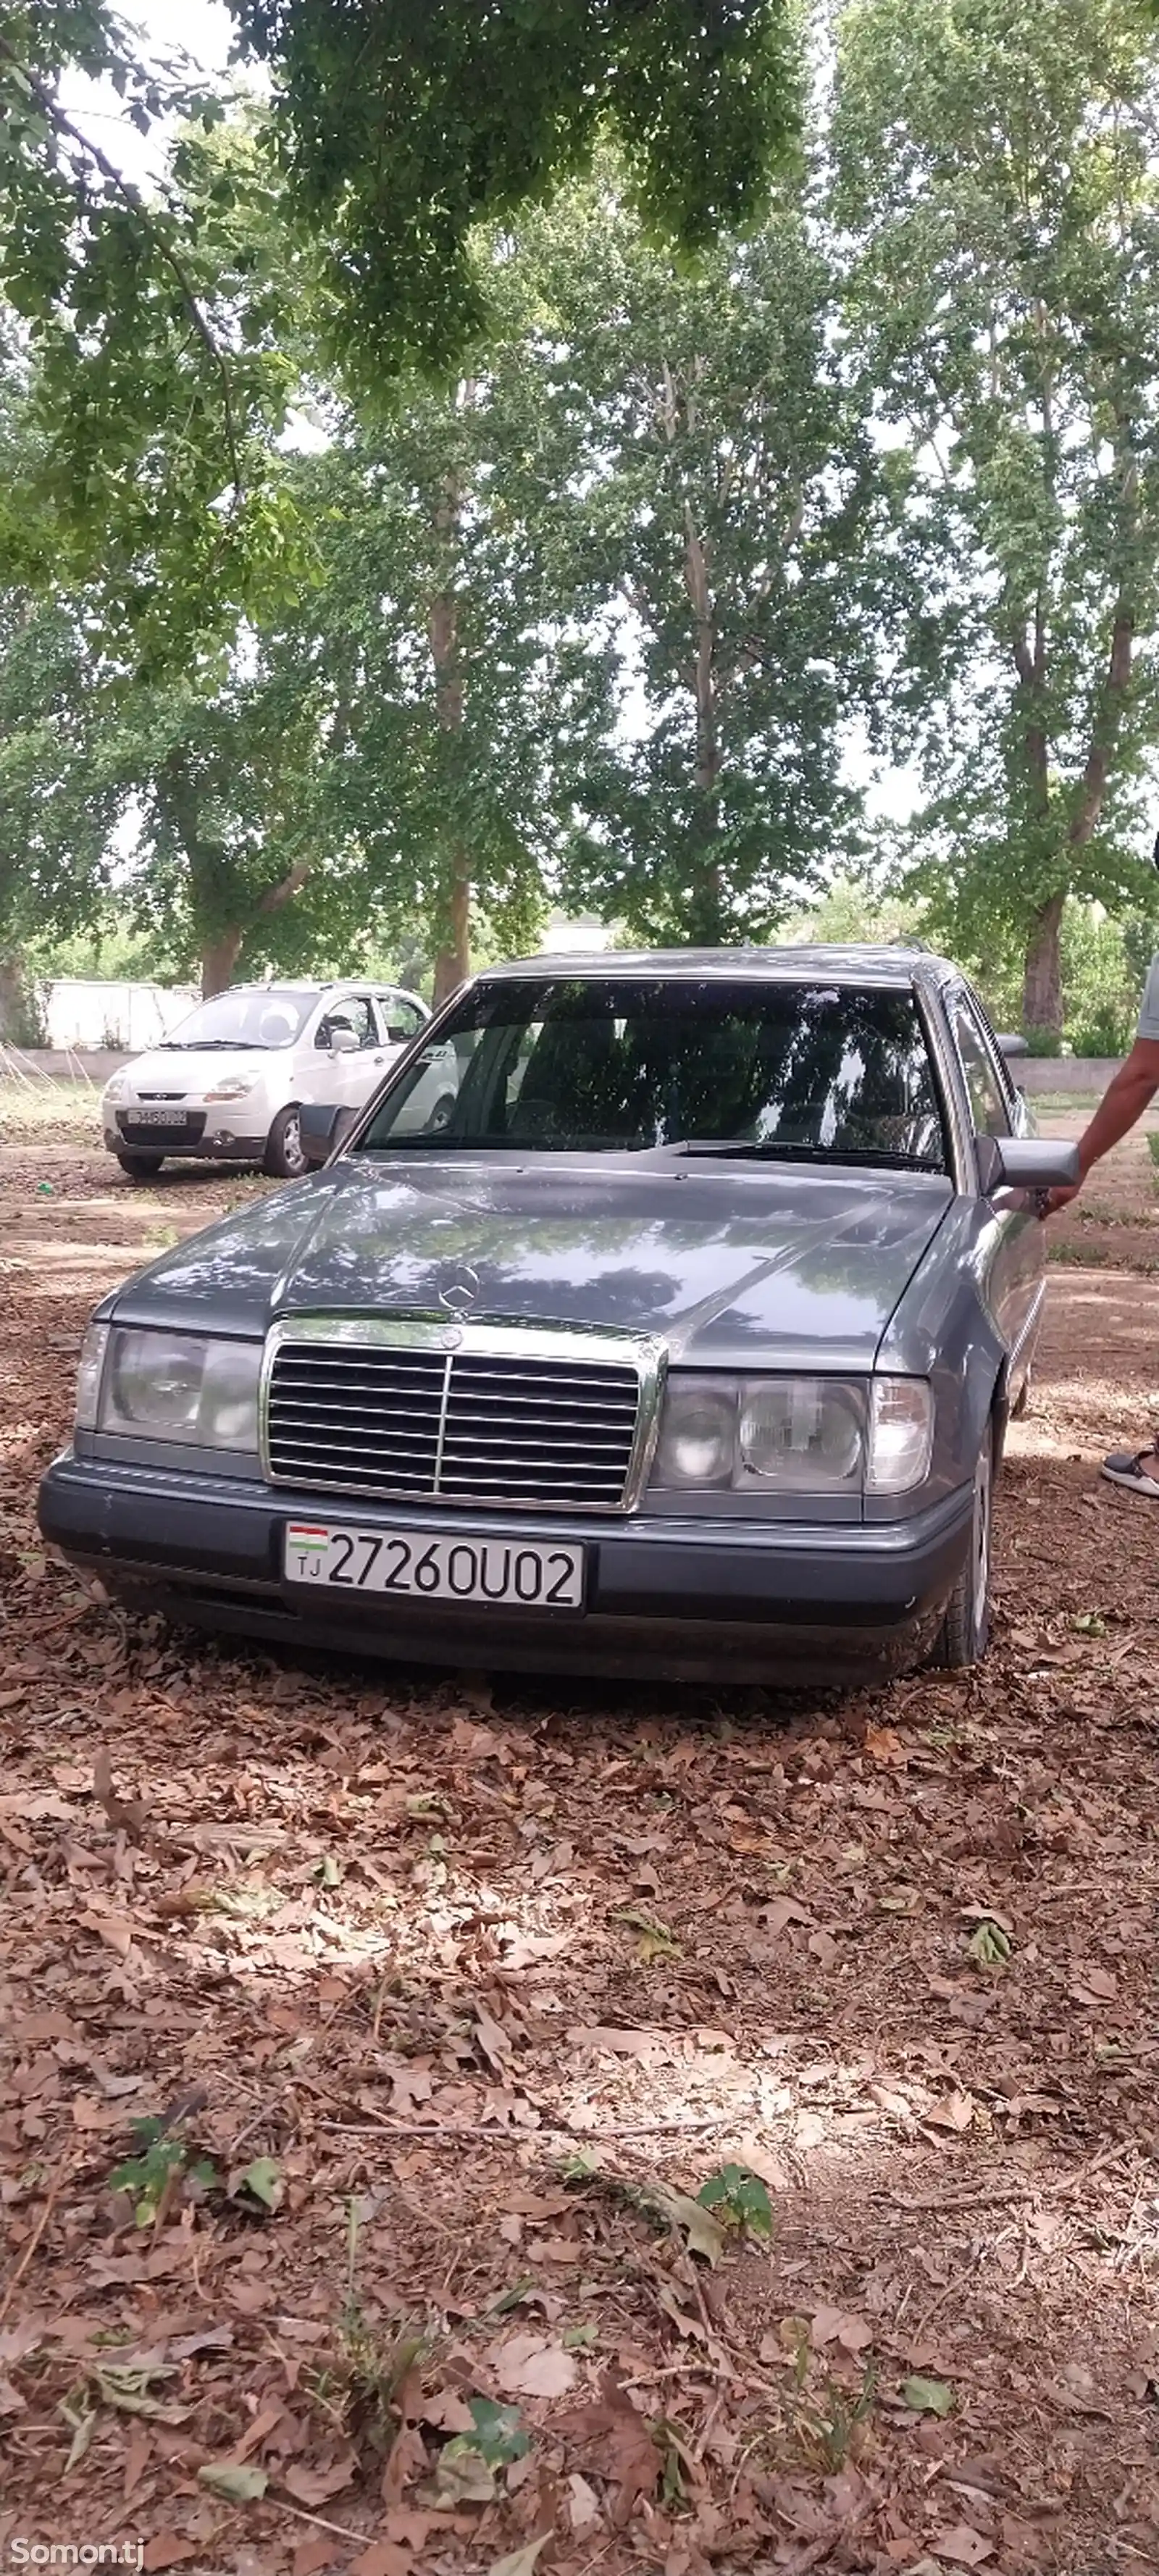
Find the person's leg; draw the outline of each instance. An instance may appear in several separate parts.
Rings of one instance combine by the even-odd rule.
[[[1159,1445],[1154,1445],[1138,1453],[1112,1453],[1104,1460],[1101,1471],[1103,1477],[1127,1490],[1135,1491],[1150,1501],[1159,1501]]]

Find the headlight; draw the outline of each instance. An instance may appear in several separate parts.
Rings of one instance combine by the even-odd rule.
[[[674,1377],[669,1382],[653,1482],[665,1486],[726,1486],[732,1481],[736,1434],[736,1382]]]
[[[239,1099],[245,1096],[255,1088],[257,1077],[237,1075],[225,1078],[206,1091],[203,1096],[206,1103],[220,1103]]]
[[[924,1381],[887,1377],[861,1381],[815,1376],[720,1377],[675,1371],[668,1382],[652,1485],[661,1489],[694,1488],[819,1496],[906,1493],[928,1473],[933,1433],[932,1391]]]
[[[96,1429],[102,1377],[110,1330],[106,1323],[89,1323],[84,1336],[78,1368],[75,1413],[76,1428],[86,1430]]]
[[[103,1103],[111,1106],[123,1100],[130,1088],[127,1076],[124,1072],[117,1072],[108,1080],[103,1093]]]
[[[248,1452],[257,1450],[257,1397],[262,1353],[258,1345],[159,1332],[112,1329],[96,1426],[103,1430]]]
[[[929,1469],[933,1437],[933,1410],[931,1389],[925,1380],[882,1376],[871,1381],[871,1420],[869,1462],[865,1485],[870,1492],[887,1495],[905,1493],[923,1481]]]
[[[736,1481],[743,1484],[755,1479],[785,1490],[814,1492],[857,1488],[864,1456],[865,1398],[861,1388],[819,1377],[747,1381],[742,1390],[738,1443],[741,1472]]]

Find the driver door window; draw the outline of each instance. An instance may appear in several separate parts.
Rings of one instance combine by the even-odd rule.
[[[1012,1133],[1011,1112],[1005,1085],[992,1055],[988,1039],[965,995],[957,993],[950,1003],[950,1016],[969,1099],[975,1134],[998,1137]]]
[[[380,1042],[372,1005],[368,995],[350,995],[335,1003],[320,1025],[315,1042],[316,1046],[325,1050],[331,1048],[334,1027],[346,1028],[353,1033],[358,1049],[376,1047]]]

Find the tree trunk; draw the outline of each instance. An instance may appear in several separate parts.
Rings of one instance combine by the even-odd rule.
[[[1066,894],[1058,892],[1037,908],[1032,918],[1024,969],[1023,1024],[1026,1032],[1043,1031],[1062,1038],[1063,1018],[1060,936]]]
[[[226,990],[231,985],[244,940],[244,931],[235,928],[225,931],[203,947],[201,962],[202,998],[209,999]]]
[[[470,916],[471,884],[466,850],[460,850],[450,890],[449,909],[450,938],[447,946],[440,950],[436,958],[433,993],[434,1006],[438,1007],[469,978],[471,970],[470,945]]]
[[[724,936],[722,873],[715,853],[719,820],[718,798],[721,761],[718,722],[715,604],[710,582],[707,553],[690,505],[685,503],[686,532],[684,578],[694,620],[694,656],[687,672],[695,702],[695,753],[697,881],[688,923],[691,937],[707,944],[717,944]]]
[[[453,586],[454,558],[458,536],[462,497],[459,474],[452,468],[443,479],[434,508],[434,527],[443,573],[442,587],[430,598],[427,621],[434,676],[437,721],[441,732],[454,737],[464,730],[465,690],[460,653],[457,595]],[[470,976],[470,911],[472,888],[470,855],[460,840],[450,854],[450,879],[445,888],[447,937],[436,958],[433,997],[437,1007]],[[474,389],[469,383],[464,392],[468,397]]]
[[[29,981],[24,958],[18,949],[4,949],[0,954],[0,1039],[20,1047],[36,1046],[44,1043],[43,1016],[39,996]]]

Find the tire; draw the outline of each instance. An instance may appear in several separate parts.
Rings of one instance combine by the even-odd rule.
[[[299,1118],[299,1104],[291,1103],[278,1112],[269,1130],[262,1167],[266,1175],[283,1179],[302,1177],[309,1167],[302,1151]]]
[[[152,1179],[161,1171],[165,1157],[159,1153],[155,1153],[117,1150],[114,1157],[127,1177],[135,1181],[146,1181]]]
[[[990,1630],[990,1589],[994,1440],[992,1426],[988,1427],[975,1473],[969,1550],[943,1617],[930,1661],[943,1670],[966,1670],[980,1661],[986,1652]]]
[[[437,1100],[424,1124],[422,1133],[430,1135],[441,1134],[447,1129],[455,1109],[457,1097],[456,1093],[447,1093]]]

